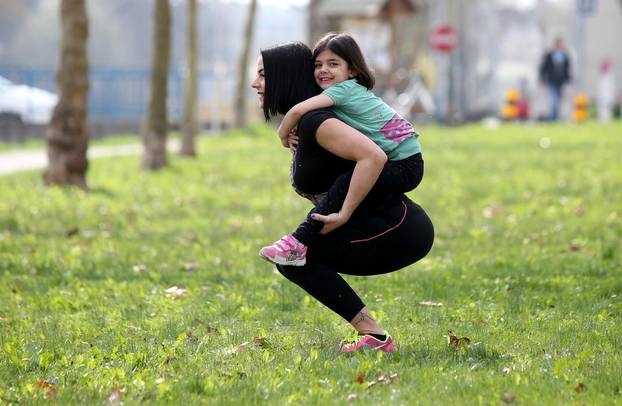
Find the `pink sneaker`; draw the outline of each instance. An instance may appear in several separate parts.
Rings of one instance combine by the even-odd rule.
[[[306,257],[307,247],[291,235],[286,235],[272,245],[262,248],[259,253],[262,257],[271,262],[276,264],[288,266],[302,266],[306,264]]]
[[[391,336],[385,333],[387,338],[383,341],[382,341],[372,336],[367,334],[362,336],[356,341],[352,343],[348,343],[342,342],[340,349],[340,351],[345,353],[363,350],[365,346],[369,346],[373,350],[377,350],[385,352],[392,352],[396,351],[396,349]]]

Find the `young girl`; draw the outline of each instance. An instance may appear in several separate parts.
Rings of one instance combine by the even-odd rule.
[[[283,146],[289,147],[288,137],[291,130],[295,128],[303,115],[313,110],[332,107],[334,114],[347,124],[365,134],[385,152],[389,160],[376,182],[374,188],[403,193],[413,190],[421,181],[423,174],[423,163],[418,135],[408,121],[399,116],[393,109],[370,91],[374,85],[374,78],[357,43],[350,35],[330,33],[318,41],[313,52],[315,63],[314,77],[323,92],[296,105],[287,112],[278,131]],[[307,247],[324,226],[324,221],[333,222],[338,226],[347,222],[355,209],[350,203],[348,194],[351,174],[338,179],[327,196],[316,203],[316,207],[294,233],[285,236],[275,243],[260,250],[260,255],[271,262],[281,265],[300,266],[305,265]]]

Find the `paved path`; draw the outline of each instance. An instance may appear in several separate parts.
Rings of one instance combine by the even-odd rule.
[[[0,152],[0,176],[22,171],[37,169],[46,167],[48,162],[47,157],[47,150],[23,150],[11,152]],[[103,146],[88,147],[88,159],[95,159],[104,157],[134,155],[142,154],[143,150],[142,144],[123,144],[125,145]],[[179,140],[169,140],[167,144],[168,151],[177,151],[179,148]]]

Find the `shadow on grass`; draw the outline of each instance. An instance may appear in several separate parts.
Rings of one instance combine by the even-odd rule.
[[[498,350],[489,347],[482,343],[475,343],[469,346],[454,347],[448,346],[443,349],[425,346],[418,347],[416,344],[412,345],[407,344],[400,347],[399,349],[402,359],[412,359],[416,364],[421,366],[454,365],[458,366],[463,365],[472,368],[490,367],[499,365],[503,361],[508,361]]]

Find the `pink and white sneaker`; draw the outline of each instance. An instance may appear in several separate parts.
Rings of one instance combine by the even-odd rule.
[[[367,334],[360,337],[357,341],[349,343],[342,342],[340,347],[340,351],[345,353],[363,350],[368,347],[373,350],[376,350],[386,352],[393,352],[397,350],[393,342],[392,337],[385,332],[386,337],[384,341],[382,341],[372,336]]]
[[[306,264],[306,257],[307,247],[291,235],[286,235],[272,245],[271,246],[263,247],[259,252],[260,256],[269,261],[276,264],[288,266],[302,266]]]

